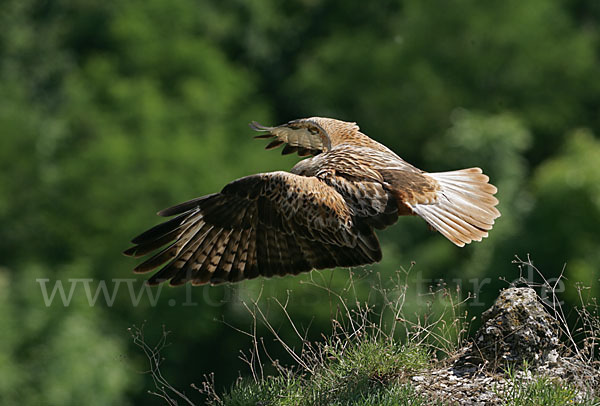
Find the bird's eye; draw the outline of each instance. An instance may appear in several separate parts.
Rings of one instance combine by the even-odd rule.
[[[312,135],[315,135],[319,133],[318,129],[311,127],[309,127],[308,130]]]

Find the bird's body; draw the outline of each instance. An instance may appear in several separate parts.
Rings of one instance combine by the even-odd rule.
[[[140,256],[162,248],[159,252],[135,268],[136,272],[147,272],[167,263],[149,279],[149,284],[156,284],[169,280],[173,286],[190,281],[194,284],[232,282],[259,276],[287,275],[318,269],[363,265],[379,261],[382,254],[373,228],[382,229],[396,222],[400,215],[420,215],[433,227],[458,246],[486,237],[499,213],[496,208],[495,188],[478,167],[442,173],[427,173],[407,163],[391,150],[362,133],[356,124],[325,118],[315,117],[290,122],[279,127],[265,127],[252,123],[254,130],[268,132],[256,138],[276,138],[266,148],[271,149],[285,144],[283,154],[296,152],[301,156],[312,156],[299,162],[288,172],[275,172],[252,175],[231,182],[219,193],[201,197],[161,211],[160,216],[177,216],[132,239],[135,246],[125,251],[125,255]]]

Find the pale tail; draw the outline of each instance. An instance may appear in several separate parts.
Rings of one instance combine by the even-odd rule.
[[[495,219],[499,217],[500,213],[496,208],[498,201],[493,195],[497,192],[497,188],[488,182],[490,178],[483,174],[481,168],[471,168],[461,170],[427,174],[439,183],[440,189],[437,193],[437,201],[432,204],[418,204],[411,206],[415,214],[421,216],[434,228],[455,244],[461,247],[473,241],[479,241],[483,238],[489,236],[487,231],[492,228]]]

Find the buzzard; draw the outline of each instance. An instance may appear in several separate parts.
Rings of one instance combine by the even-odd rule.
[[[152,285],[168,281],[171,285],[234,282],[259,276],[287,275],[319,269],[364,265],[380,261],[383,256],[374,229],[382,229],[394,224],[401,215],[418,215],[453,243],[460,247],[486,237],[500,213],[495,207],[499,201],[493,196],[497,191],[479,167],[439,173],[427,173],[406,162],[391,150],[362,133],[356,123],[327,118],[315,117],[291,121],[277,127],[266,127],[254,122],[249,125],[255,130],[265,132],[255,138],[274,138],[265,148],[271,149],[284,145],[282,154],[296,153],[304,158],[288,172],[280,171],[245,176],[228,184],[218,193],[196,198],[158,212],[159,217],[175,216],[132,239],[134,246],[124,251],[125,255],[138,257],[157,251],[133,270],[140,274],[160,268],[147,282]]]

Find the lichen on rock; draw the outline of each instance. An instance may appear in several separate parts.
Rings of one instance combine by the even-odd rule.
[[[504,367],[506,363],[519,364],[526,362],[530,365],[536,365],[544,363],[549,357],[554,357],[559,345],[559,322],[547,312],[534,290],[530,288],[510,288],[502,291],[493,306],[482,314],[482,325],[476,334],[469,347],[458,361],[459,364],[486,365],[493,368]]]

